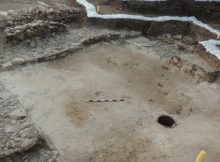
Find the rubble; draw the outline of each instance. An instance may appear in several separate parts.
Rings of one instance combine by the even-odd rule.
[[[66,28],[65,24],[51,21],[46,21],[38,20],[38,21],[22,25],[20,25],[13,27],[7,27],[4,31],[4,36],[7,41],[18,40],[20,41],[26,39],[36,37],[44,37],[49,33],[57,32],[61,32],[66,30]]]
[[[176,67],[181,71],[191,76],[196,78],[198,82],[205,81],[207,81],[211,83],[215,82],[218,79],[220,75],[220,71],[210,71],[212,72],[207,71],[203,68],[196,64],[190,62],[178,56],[174,56],[170,58],[169,63],[170,64]]]
[[[86,18],[83,18],[86,14],[84,10],[82,8],[76,7],[70,7],[66,5],[55,3],[57,4],[49,5],[41,5],[37,7],[33,7],[28,9],[16,10],[9,10],[8,12],[4,12],[4,14],[0,14],[0,28],[4,29],[7,27],[14,27],[18,25],[22,25],[39,20],[48,21],[50,21],[62,23],[68,23],[76,21],[77,22],[81,22]]]
[[[16,97],[9,93],[1,83],[0,84],[0,138],[0,161],[3,162],[7,162],[14,158],[23,158],[28,156],[28,154],[24,152],[30,151],[34,148],[36,148],[41,145],[42,145],[43,139],[42,135],[41,134],[31,121],[26,112],[21,104],[16,98]],[[48,153],[48,157],[52,157],[52,150],[51,152],[49,148],[47,149]],[[25,156],[22,154],[26,154]],[[37,158],[41,158],[43,157],[39,157]]]
[[[0,115],[1,122],[0,127],[1,129],[0,134],[0,159],[11,154],[16,153],[20,153],[24,151],[26,151],[35,146],[39,141],[41,137],[39,131],[35,128],[30,120],[27,116],[27,115],[22,106],[16,98],[4,89],[4,88],[1,84],[0,95],[0,110],[1,108]]]

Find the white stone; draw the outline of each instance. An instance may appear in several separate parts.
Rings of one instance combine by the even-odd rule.
[[[8,14],[11,15],[16,15],[16,12],[13,10],[8,10]]]
[[[11,60],[11,63],[14,65],[19,65],[24,63],[26,61],[24,59],[20,58],[15,58]]]
[[[179,40],[180,40],[184,37],[182,35],[178,34],[176,35],[174,35],[173,38]]]
[[[5,130],[6,133],[10,133],[15,132],[16,128],[16,127],[10,125],[6,125]]]
[[[37,1],[37,5],[38,4],[42,6],[47,7],[50,6],[45,3],[41,1]]]
[[[0,11],[0,15],[3,16],[8,16],[8,12],[2,11]]]
[[[6,69],[12,67],[14,65],[9,61],[7,62],[3,64],[2,64],[1,68],[4,69]]]

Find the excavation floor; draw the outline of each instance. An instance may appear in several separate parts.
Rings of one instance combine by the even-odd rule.
[[[166,53],[170,55],[180,55],[193,60],[193,58],[202,64],[206,64],[201,58],[188,52],[179,51],[175,46],[166,44],[158,46],[158,41],[143,38],[129,40],[124,42],[103,43],[92,46],[66,58],[46,63],[31,65],[9,72],[4,72],[0,74],[0,79],[12,93],[17,95],[20,101],[26,108],[34,122],[43,132],[47,138],[59,151],[63,162],[135,162],[133,161],[144,162],[148,161],[157,162],[180,162],[193,161],[201,149],[207,151],[206,162],[218,162],[220,158],[220,142],[219,138],[220,130],[219,108],[220,102],[220,90],[218,84],[210,84],[206,82],[196,83],[195,79],[180,72],[174,71],[169,68],[165,68],[166,64],[167,58],[163,57]],[[157,118],[162,114],[168,114],[174,117],[177,122],[177,126],[173,128],[167,128],[157,123]],[[121,99],[125,100],[121,102],[106,102],[96,103],[83,101],[90,99]]]

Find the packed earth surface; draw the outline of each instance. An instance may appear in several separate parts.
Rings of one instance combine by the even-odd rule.
[[[178,3],[174,3],[175,14],[166,8],[171,0],[164,1],[139,1],[77,0],[45,0],[37,2],[33,0],[0,0],[0,162],[148,162],[187,162],[194,161],[202,149],[206,152],[204,162],[219,162],[220,156],[220,60],[220,31],[220,23],[217,11],[220,11],[220,1],[209,2],[203,1],[197,2],[184,0],[179,4],[192,5],[192,9],[199,3],[198,11],[206,5],[206,12],[215,12],[209,17],[204,17],[202,13],[198,18],[196,10],[187,16]],[[161,5],[161,11],[155,8]],[[194,13],[196,17],[191,17]],[[171,17],[162,17],[167,15]]]

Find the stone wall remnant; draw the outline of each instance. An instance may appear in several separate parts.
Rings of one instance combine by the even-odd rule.
[[[13,27],[7,27],[4,31],[4,36],[6,39],[6,41],[17,40],[21,41],[22,40],[34,37],[44,37],[49,33],[57,32],[61,32],[66,30],[66,28],[65,24],[57,22],[50,21],[46,21],[38,20],[38,21],[22,25],[20,25]]]

